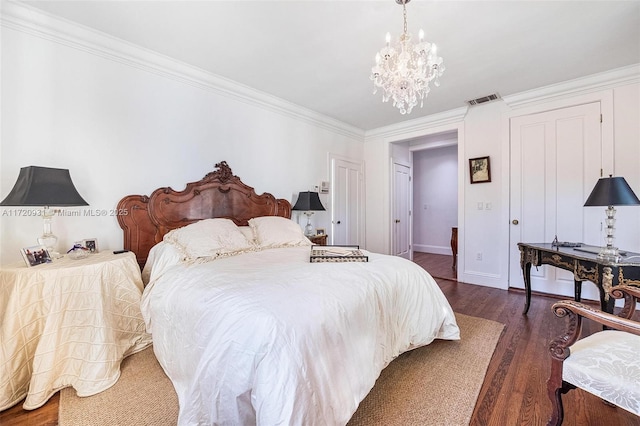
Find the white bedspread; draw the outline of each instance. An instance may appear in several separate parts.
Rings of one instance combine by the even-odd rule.
[[[156,356],[173,383],[178,395],[180,407],[179,425],[345,425],[373,386],[383,368],[403,351],[428,344],[434,339],[459,339],[459,332],[452,309],[432,277],[418,266],[402,258],[369,253],[369,263],[309,263],[310,247],[271,249],[224,258],[201,264],[167,266],[165,261],[163,271],[154,271],[142,298],[142,312],[153,339]]]

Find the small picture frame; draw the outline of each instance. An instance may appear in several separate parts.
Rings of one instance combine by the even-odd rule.
[[[321,235],[325,235],[325,233],[326,233],[324,228],[316,228],[316,235],[320,236]]]
[[[87,249],[90,253],[98,253],[98,242],[96,238],[90,238],[88,239],[84,239],[82,242],[82,246]]]
[[[469,159],[470,177],[470,184],[480,183],[491,182],[490,161],[489,155],[488,156],[480,157]]]
[[[52,260],[48,251],[45,246],[39,245],[23,248],[21,249],[21,253],[24,260],[27,266],[30,267],[45,263],[50,263]]]

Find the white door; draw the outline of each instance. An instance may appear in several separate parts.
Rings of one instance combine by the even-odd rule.
[[[583,207],[584,203],[601,174],[602,160],[602,150],[600,102],[513,118],[510,123],[511,131],[510,254],[510,287],[524,288],[517,242],[540,243],[551,243],[557,234],[558,241],[580,242],[598,239],[600,228],[600,211]],[[574,294],[573,273],[550,266],[544,265],[531,270],[532,291],[571,296]],[[598,293],[595,287],[584,284],[584,297],[598,299]]]
[[[331,233],[330,237],[333,245],[359,245],[359,235],[362,198],[362,167],[360,163],[339,159],[331,159],[332,177],[332,208]]]
[[[411,211],[410,206],[411,199],[410,195],[411,183],[410,167],[397,163],[393,163],[393,185],[394,190],[393,195],[392,239],[393,243],[392,252],[394,255],[410,259],[412,258],[410,246],[411,224],[410,215]]]

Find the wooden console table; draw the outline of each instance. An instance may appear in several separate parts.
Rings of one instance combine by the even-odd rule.
[[[550,243],[518,243],[521,255],[520,260],[526,292],[526,301],[523,314],[527,313],[530,305],[531,295],[531,266],[550,265],[573,272],[575,288],[575,300],[580,301],[583,281],[591,281],[597,286],[600,296],[601,309],[612,314],[614,306],[614,299],[609,297],[609,293],[612,287],[622,284],[640,285],[640,254],[627,252],[625,258],[616,263],[598,259],[597,254],[581,251],[568,247],[555,247]],[[579,248],[596,250],[596,247],[584,246]],[[629,261],[624,260],[629,257]]]

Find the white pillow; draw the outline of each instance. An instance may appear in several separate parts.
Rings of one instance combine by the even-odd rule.
[[[241,252],[250,251],[255,249],[255,245],[248,241],[232,220],[223,218],[215,218],[213,219],[206,219],[171,231],[164,236],[163,240],[177,247],[187,260],[191,260],[199,258],[214,258],[221,255],[235,254]]]
[[[255,235],[253,229],[249,226],[239,226],[238,228],[242,233],[248,241],[255,244]]]
[[[150,251],[146,262],[142,272],[142,278],[145,286],[150,282],[158,277],[168,268],[179,263],[184,260],[184,257],[174,245],[163,241],[153,246]]]
[[[303,246],[312,244],[308,238],[306,238],[302,230],[298,224],[289,219],[278,216],[264,216],[255,218],[249,219],[249,226],[253,229],[256,240],[259,247],[264,248],[288,247],[295,246]]]

